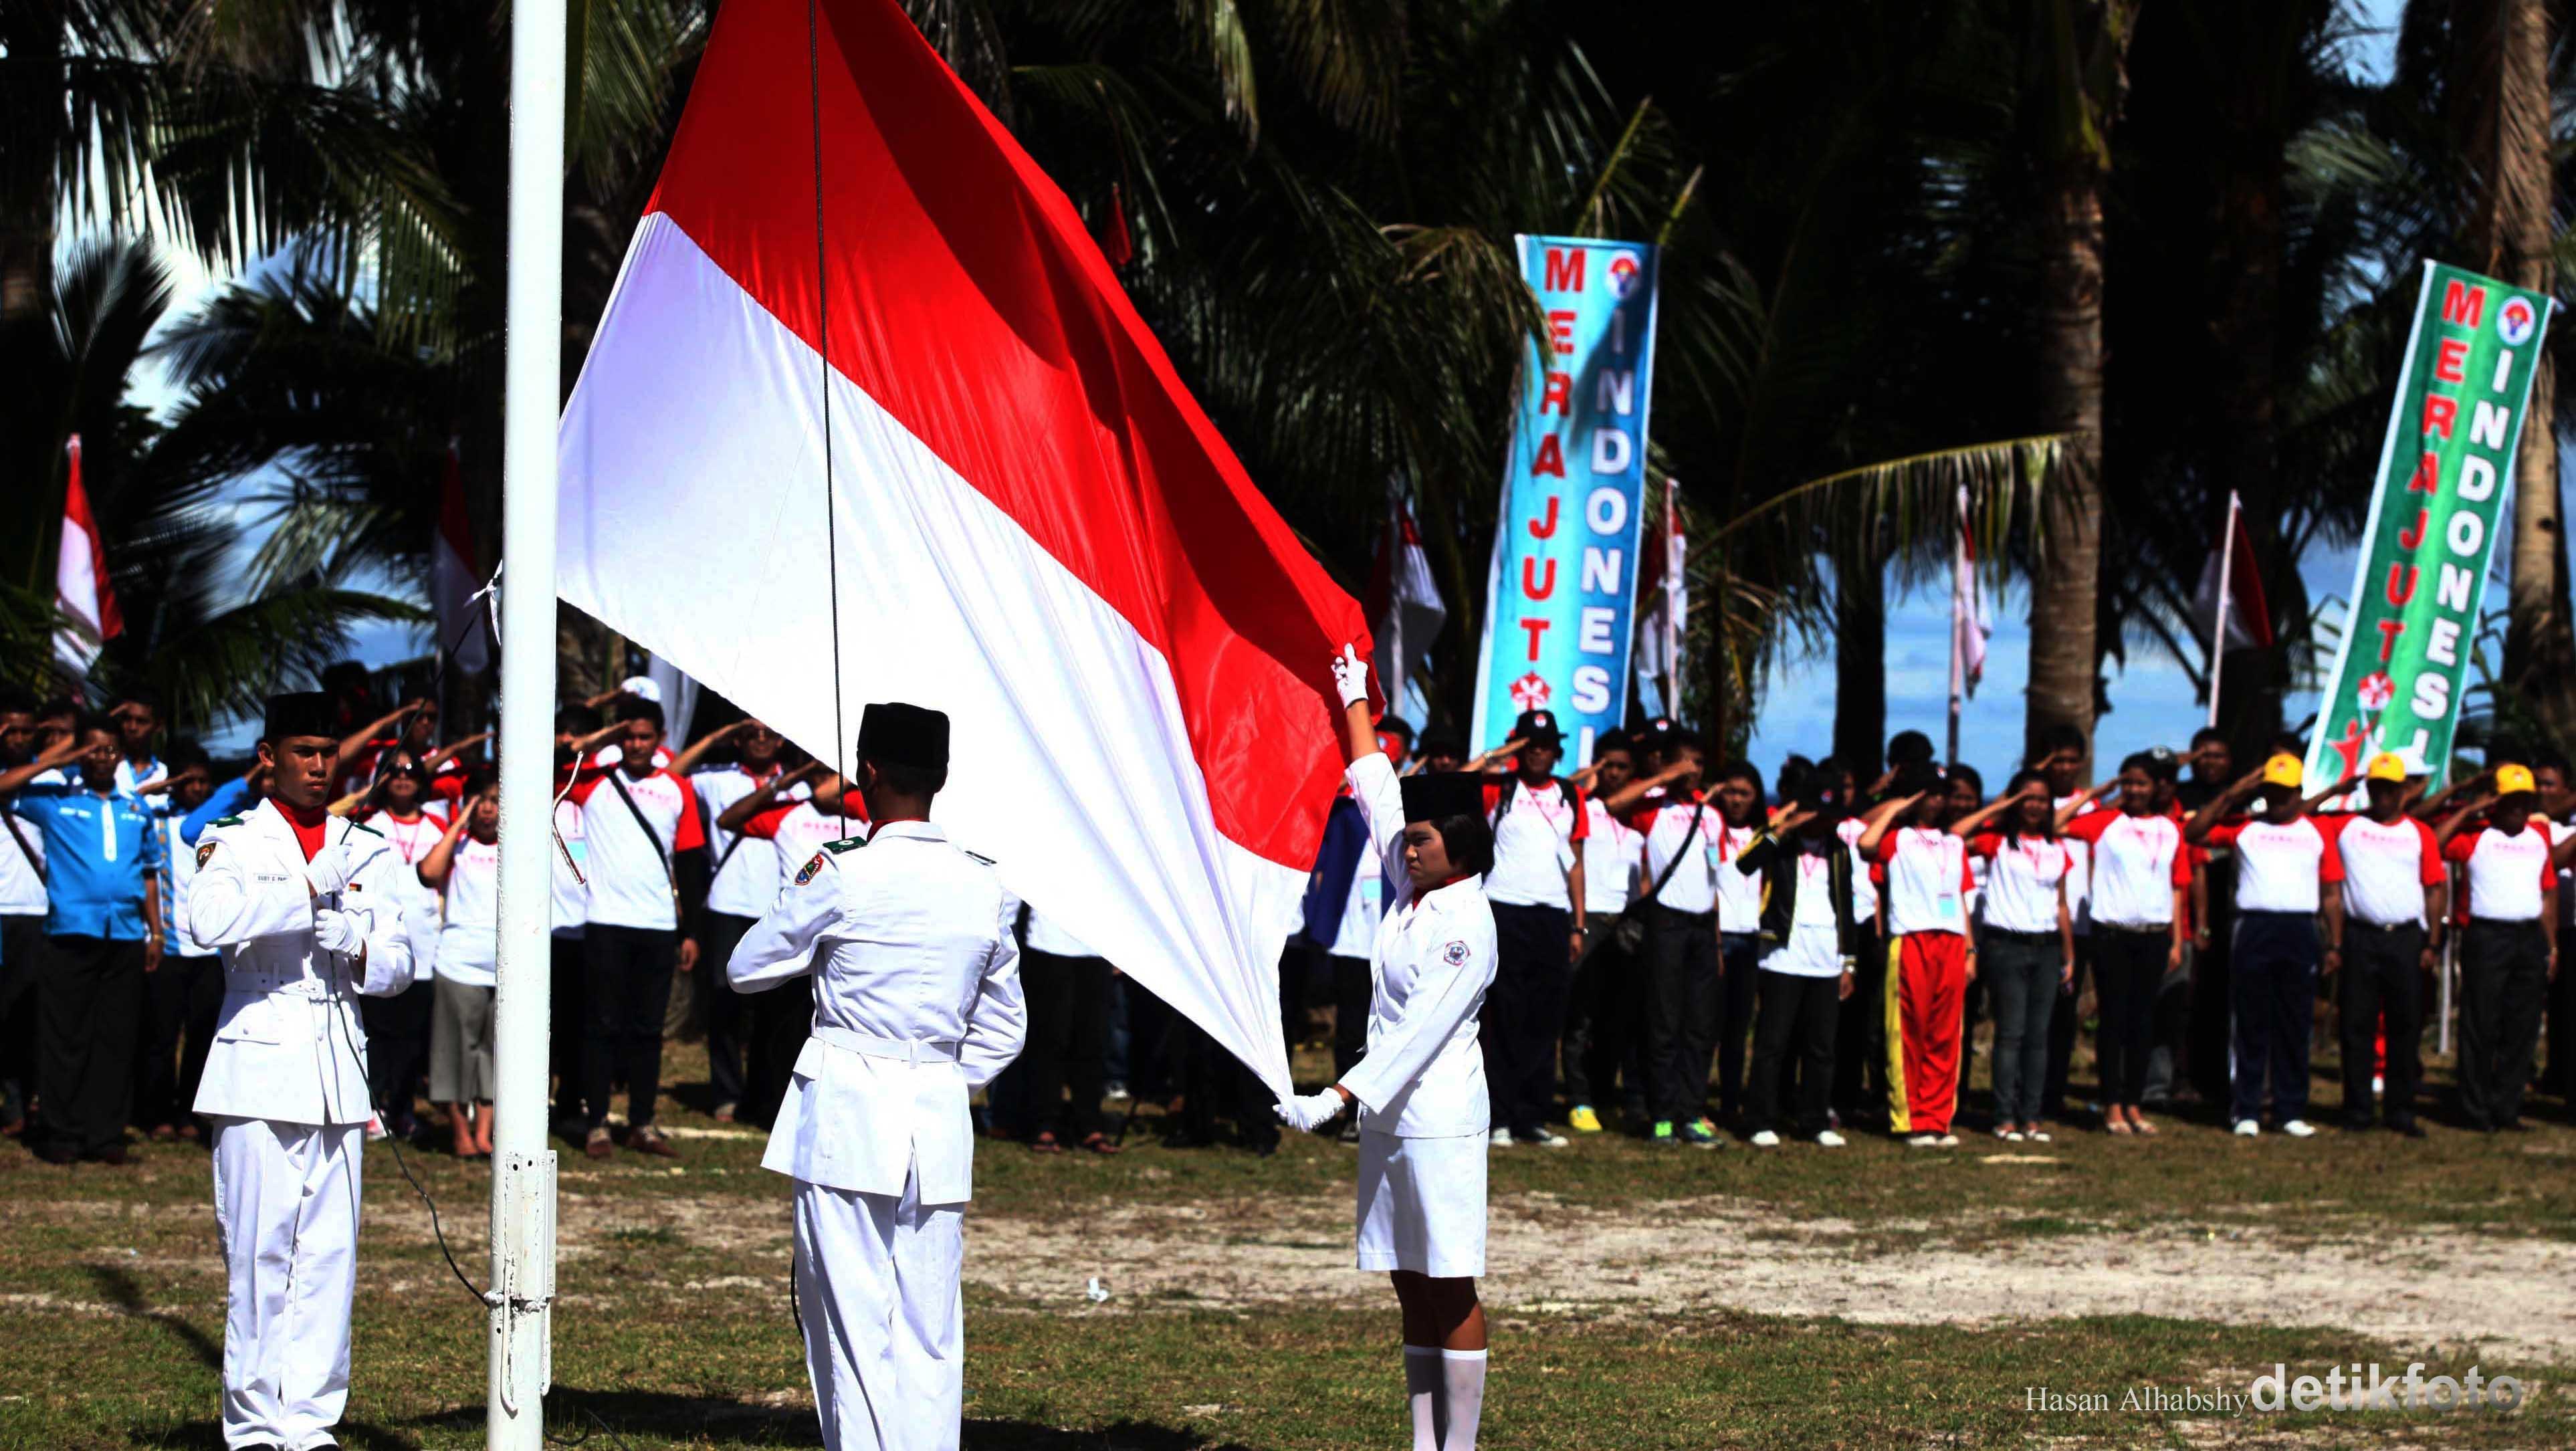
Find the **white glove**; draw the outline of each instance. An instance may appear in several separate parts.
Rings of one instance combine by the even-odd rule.
[[[328,908],[317,908],[314,913],[314,931],[317,944],[325,950],[344,955],[356,955],[363,950],[365,943],[363,924],[357,914]]]
[[[324,846],[307,864],[306,875],[313,892],[318,895],[328,895],[344,890],[355,875],[360,862],[342,843]]]
[[[1338,1092],[1329,1088],[1317,1093],[1294,1097],[1278,1105],[1277,1112],[1282,1122],[1307,1132],[1318,1132],[1343,1113],[1345,1101]]]
[[[1355,645],[1346,644],[1342,652],[1331,663],[1341,703],[1346,706],[1364,702],[1368,699],[1367,678],[1367,665],[1356,653]]]

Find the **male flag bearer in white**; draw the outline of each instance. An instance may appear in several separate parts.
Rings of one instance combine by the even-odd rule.
[[[967,1097],[1017,1058],[1027,1029],[1013,928],[1019,905],[988,861],[951,844],[927,816],[946,779],[950,725],[946,714],[896,702],[867,705],[857,743],[870,835],[830,843],[807,862],[736,948],[726,970],[735,989],[754,992],[814,973],[814,1034],[800,1054],[762,1165],[794,1178],[795,1272],[810,1375],[825,1443],[834,1451],[953,1451],[960,1443],[962,1408],[962,1208],[970,1196],[972,1137]]]
[[[228,1281],[221,1420],[226,1447],[309,1451],[338,1445],[332,1433],[346,1403],[364,1127],[372,1112],[355,995],[392,996],[412,985],[413,967],[402,917],[409,868],[387,838],[327,811],[337,739],[330,696],[294,693],[270,698],[257,751],[272,793],[244,816],[220,818],[200,836],[188,928],[198,946],[221,950],[226,990],[194,1112],[211,1119],[215,1200]]]

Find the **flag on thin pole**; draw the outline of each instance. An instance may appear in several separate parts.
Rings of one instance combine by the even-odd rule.
[[[1977,580],[1970,491],[1964,484],[1957,491],[1957,532],[1953,560],[1950,683],[1948,706],[1948,760],[1958,761],[1961,720],[1965,705],[1981,681],[1993,625]]]
[[[733,0],[718,11],[684,114],[566,413],[560,439],[560,593],[828,761],[845,761],[866,702],[903,699],[950,713],[953,763],[935,817],[959,844],[995,858],[1008,885],[1287,1092],[1276,975],[1342,770],[1328,661],[1345,641],[1371,648],[1362,610],[1300,546],[1180,381],[1073,206],[887,0]]]
[[[57,628],[54,639],[56,661],[75,676],[85,677],[101,652],[104,642],[122,633],[123,624],[108,572],[103,546],[85,490],[82,475],[82,443],[76,432],[67,439],[68,477],[60,536],[55,604],[67,621]]]
[[[1686,543],[1678,499],[1679,481],[1667,478],[1663,494],[1660,529],[1641,535],[1638,587],[1640,601],[1633,671],[1639,702],[1647,716],[1679,715],[1680,645],[1687,614]]]
[[[2228,650],[2271,647],[2275,637],[2249,532],[2243,520],[2240,498],[2231,490],[2221,536],[2210,553],[2195,594],[2193,610],[2202,638],[2208,642],[2209,724],[2217,724],[2222,660]]]
[[[476,599],[482,580],[477,571],[458,448],[452,439],[445,453],[439,523],[432,553],[432,601],[439,648],[453,651],[454,668],[468,674],[479,674],[489,667],[489,617]]]
[[[1375,663],[1389,710],[1414,713],[1419,724],[1419,688],[1428,671],[1429,649],[1447,616],[1423,542],[1397,480],[1390,478],[1387,517],[1367,589],[1366,608],[1377,646]]]

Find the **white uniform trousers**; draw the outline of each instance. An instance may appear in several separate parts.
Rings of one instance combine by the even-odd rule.
[[[215,1119],[212,1154],[215,1203],[229,1283],[222,1374],[223,1441],[230,1448],[271,1444],[298,1451],[324,1441],[345,1410],[349,1375],[363,1125],[319,1126],[221,1116]]]
[[[797,1179],[794,1199],[795,1269],[809,1370],[825,1446],[832,1451],[954,1451],[960,1444],[962,1411],[962,1204],[924,1206],[918,1200],[919,1178],[913,1173],[900,1197],[840,1190]]]

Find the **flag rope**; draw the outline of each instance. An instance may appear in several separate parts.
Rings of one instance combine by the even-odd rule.
[[[844,801],[852,782],[844,754],[849,748],[845,726],[842,641],[838,606],[837,535],[831,428],[831,366],[829,358],[829,280],[819,88],[818,0],[807,0],[809,95],[813,153],[817,274],[817,345],[821,384],[820,390],[830,627],[834,697],[834,765],[841,779]]]

